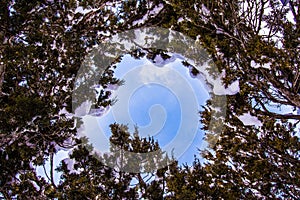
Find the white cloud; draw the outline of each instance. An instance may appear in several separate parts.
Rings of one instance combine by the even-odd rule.
[[[173,70],[169,67],[167,67],[159,68],[153,65],[149,64],[144,66],[139,70],[138,75],[135,74],[136,78],[140,79],[141,82],[145,84],[153,82],[159,83],[163,85],[168,85],[168,86],[176,84],[176,81],[172,75],[174,75],[174,72],[172,72]]]

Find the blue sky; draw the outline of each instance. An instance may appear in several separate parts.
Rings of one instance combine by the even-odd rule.
[[[146,59],[135,60],[127,54],[118,65],[115,71],[116,78],[125,79],[125,84],[114,91],[113,95],[118,99],[117,103],[105,114],[100,117],[96,117],[87,115],[83,117],[84,123],[84,133],[96,149],[102,151],[108,151],[109,147],[109,141],[110,132],[109,125],[115,122],[129,125],[129,128],[132,133],[135,125],[139,125],[139,134],[144,137],[151,136],[158,140],[161,147],[168,152],[175,147],[178,151],[177,157],[180,164],[186,163],[192,164],[195,154],[199,155],[197,149],[205,147],[203,140],[203,131],[201,130],[200,117],[198,112],[209,97],[207,86],[198,78],[192,78],[188,69],[181,64],[181,60],[177,59],[170,62],[163,62],[155,64]],[[54,157],[54,165],[58,166],[61,160],[68,157],[68,151],[59,151]],[[221,93],[232,92],[236,92],[235,86],[232,91],[222,89],[218,84],[215,84],[213,90]],[[38,173],[45,177],[42,166],[37,168]],[[58,182],[60,174],[54,173],[55,180]],[[249,115],[246,120],[240,117],[244,124],[249,121]],[[288,108],[281,108],[286,112],[293,112]],[[272,108],[275,112],[279,112],[278,108]],[[46,164],[46,170],[49,171],[49,164]],[[250,124],[257,124],[256,120]],[[162,66],[162,63],[167,65]]]
[[[169,153],[174,150],[176,158],[179,158],[180,163],[192,163],[194,158],[194,154],[198,154],[197,148],[201,148],[203,144],[202,139],[204,134],[201,130],[200,118],[198,112],[205,103],[209,96],[205,86],[199,79],[195,79],[191,77],[188,69],[181,64],[181,60],[177,59],[163,66],[154,64],[145,58],[137,60],[126,54],[115,70],[115,76],[121,79],[125,80],[125,84],[114,91],[113,96],[117,98],[117,103],[109,109],[107,113],[102,116],[97,118],[97,127],[94,120],[90,116],[85,118],[86,126],[86,133],[94,147],[98,150],[107,152],[109,147],[108,139],[110,135],[109,124],[116,122],[123,124],[127,124],[132,132],[136,124],[139,128],[139,132],[142,137],[153,136],[159,143],[162,149]]]
[[[117,103],[109,109],[107,113],[99,117],[87,115],[82,118],[84,122],[84,128],[79,131],[83,131],[95,149],[104,152],[109,152],[109,142],[110,132],[109,125],[115,122],[128,125],[132,134],[136,124],[139,128],[139,133],[141,137],[153,136],[159,143],[162,149],[170,153],[175,148],[175,156],[181,164],[185,163],[192,164],[195,154],[198,154],[198,148],[203,148],[203,131],[200,130],[201,126],[198,112],[209,97],[206,85],[197,78],[192,78],[188,69],[181,64],[181,60],[177,59],[169,63],[165,62],[155,65],[147,59],[136,60],[126,54],[115,70],[116,77],[125,80],[125,84],[114,91],[113,96],[118,99]],[[68,158],[68,151],[61,150],[54,157],[54,166],[58,166],[63,159]],[[44,171],[42,167],[37,167],[37,173],[45,177]],[[60,173],[54,172],[54,179],[58,184]],[[47,173],[49,171],[49,163],[45,165]],[[162,63],[167,65],[162,66]]]

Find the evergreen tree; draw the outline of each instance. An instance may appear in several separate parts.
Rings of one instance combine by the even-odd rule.
[[[222,82],[227,86],[235,80],[239,81],[240,91],[235,95],[227,96],[226,117],[223,121],[224,129],[216,131],[210,127],[210,121],[219,111],[208,101],[201,118],[207,138],[210,142],[210,148],[200,153],[205,159],[204,164],[198,161],[188,170],[182,169],[175,173],[170,178],[174,198],[179,199],[185,196],[192,196],[192,199],[212,198],[229,199],[296,199],[300,198],[299,169],[299,131],[296,127],[299,122],[299,94],[299,9],[299,1],[290,1],[289,7],[285,7],[278,1],[169,1],[177,16],[181,16],[182,20],[174,25],[174,29],[184,33],[194,38],[198,37],[210,53],[218,69],[227,73]],[[256,125],[246,125],[238,118],[244,113],[248,113],[260,120]],[[281,112],[271,107],[280,108],[284,106],[295,112]],[[203,188],[200,192],[193,191],[193,188]],[[180,180],[186,182],[178,187]],[[286,17],[288,12],[292,14],[291,18]]]
[[[137,129],[132,136],[128,131],[128,127],[124,125],[112,124],[110,126],[112,134],[110,138],[111,148],[110,152],[107,154],[100,155],[93,151],[93,146],[87,145],[87,141],[81,142],[72,153],[69,159],[64,160],[58,170],[62,172],[62,181],[53,192],[53,197],[61,199],[138,199],[142,198],[151,199],[162,199],[166,191],[165,186],[165,177],[172,165],[172,161],[160,149],[157,142],[154,141],[153,138],[140,138]],[[140,168],[148,168],[143,163],[150,163],[154,165],[164,165],[162,166],[157,166],[157,170],[146,171]],[[150,160],[146,153],[154,151],[157,151],[156,156]],[[129,152],[134,153],[134,155],[128,156]]]
[[[6,0],[0,2],[0,22],[1,26],[0,37],[2,42],[0,50],[1,54],[0,69],[0,94],[1,98],[0,115],[0,155],[1,159],[0,188],[0,195],[8,199],[17,194],[26,197],[44,198],[48,190],[55,187],[53,176],[54,170],[53,157],[60,148],[70,149],[76,144],[76,125],[74,119],[59,112],[63,109],[72,113],[72,93],[76,75],[86,54],[92,46],[116,32],[123,30],[129,26],[121,22],[123,15],[110,9],[114,6],[122,4],[122,1],[67,1],[14,1]],[[44,165],[48,159],[51,165],[48,179],[36,176],[36,167]],[[113,102],[108,99],[109,94],[104,93],[98,97],[103,99],[94,106],[107,106]],[[104,85],[117,82],[110,72],[99,81]],[[126,21],[134,16],[126,16]],[[80,12],[80,8],[88,12]]]
[[[299,43],[300,33],[299,0],[291,0],[283,4],[277,0],[246,1],[232,0],[191,0],[179,1],[175,0],[95,1],[45,1],[3,0],[0,4],[0,89],[0,197],[26,199],[34,197],[38,199],[140,199],[275,199],[300,199],[299,132],[297,128],[299,121],[300,94]],[[86,55],[94,46],[115,33],[146,26],[158,26],[178,31],[200,42],[206,49],[220,72],[224,72],[223,84],[227,86],[235,81],[239,82],[239,92],[233,95],[227,96],[227,104],[220,109],[210,99],[200,114],[209,147],[200,153],[204,160],[195,159],[193,166],[178,166],[176,162],[166,167],[159,168],[158,163],[147,160],[150,166],[132,165],[132,157],[126,157],[124,152],[134,152],[141,156],[133,158],[143,161],[147,159],[142,153],[158,150],[158,159],[169,161],[153,140],[139,138],[137,132],[132,137],[125,125],[111,124],[112,137],[110,138],[112,155],[97,156],[86,141],[78,139],[75,119],[59,112],[64,108],[68,113],[72,111],[72,95],[76,75]],[[103,89],[94,103],[94,108],[106,107],[114,103],[105,85],[123,83],[113,77],[113,62],[98,80]],[[60,148],[73,149],[70,159],[63,161],[58,169],[62,174],[60,183],[56,186],[53,176],[54,171],[53,158]],[[167,52],[158,49],[144,49],[129,52],[137,58],[147,55],[150,60],[159,54],[167,60]],[[51,162],[49,177],[37,177],[36,167],[45,165],[47,159]],[[239,116],[246,113],[256,118],[257,125],[245,125]],[[142,169],[157,167],[154,172],[137,173],[125,172],[121,169]],[[221,112],[226,112],[226,118],[219,118],[212,126],[211,121]],[[122,158],[116,169],[103,164],[113,162]],[[185,62],[185,66],[192,67],[194,76],[200,72],[190,63]],[[273,107],[292,110],[288,112],[280,112]],[[214,99],[222,98],[212,93]],[[79,7],[87,12],[79,12]],[[152,14],[159,7],[158,13]],[[209,71],[213,75],[217,72]],[[72,160],[72,169],[69,165]]]

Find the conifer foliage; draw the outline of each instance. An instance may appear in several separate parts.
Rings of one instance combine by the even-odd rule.
[[[300,199],[300,143],[299,138],[300,106],[300,50],[300,1],[262,0],[258,1],[246,0],[160,0],[98,1],[90,0],[80,1],[44,0],[40,1],[10,0],[1,0],[0,5],[0,176],[0,198],[9,199],[219,199]],[[125,125],[115,123],[111,125],[111,154],[102,154],[94,150],[86,138],[79,138],[77,132],[80,126],[80,119],[70,116],[72,112],[72,94],[77,73],[85,57],[93,47],[116,33],[136,28],[151,26],[168,28],[182,33],[200,42],[210,55],[218,70],[224,74],[223,83],[226,87],[238,80],[239,91],[232,95],[227,95],[227,104],[223,107],[227,117],[218,119],[223,129],[211,128],[210,120],[218,115],[222,108],[214,107],[209,99],[199,115],[209,146],[197,154],[193,164],[181,166],[165,154],[153,138],[140,138],[137,129],[132,134]],[[98,82],[104,87],[95,103],[94,108],[109,107],[114,102],[110,98],[110,93],[105,89],[108,84],[122,84],[121,80],[114,79],[114,63],[111,64]],[[57,169],[54,163],[54,158],[61,149],[70,150],[69,158],[62,161]],[[155,59],[155,53],[162,50],[146,49],[148,59]],[[155,160],[145,157],[143,153],[157,151]],[[145,55],[134,49],[131,53],[136,59]],[[46,176],[38,176],[37,167],[44,167]],[[137,153],[139,157],[125,157],[124,151]],[[193,75],[199,73],[191,63],[185,62],[185,66],[193,68]],[[54,181],[55,170],[61,174],[59,182]],[[144,169],[139,173],[126,171],[125,169]],[[252,123],[246,122],[242,116],[251,117]],[[218,98],[219,94],[210,93],[212,97]],[[137,159],[135,164],[131,159]],[[110,167],[115,162],[115,167]]]

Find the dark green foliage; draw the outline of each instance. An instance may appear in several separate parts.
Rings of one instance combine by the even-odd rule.
[[[171,0],[96,1],[92,0],[80,1],[48,1],[2,0],[0,4],[0,180],[0,198],[14,199],[155,199],[300,199],[300,153],[299,130],[295,127],[299,122],[300,93],[299,44],[300,32],[299,1],[290,0],[289,6],[284,6],[277,0],[263,1]],[[200,115],[209,148],[199,153],[205,159],[196,159],[192,166],[179,166],[165,155],[153,138],[139,138],[137,130],[131,135],[126,125],[111,124],[111,154],[97,155],[87,141],[78,139],[77,130],[80,126],[81,121],[59,112],[63,109],[72,113],[72,101],[75,79],[85,57],[94,45],[98,44],[113,34],[134,28],[157,26],[178,31],[198,41],[207,50],[218,70],[208,72],[215,77],[220,71],[224,71],[223,83],[226,87],[238,79],[240,90],[236,95],[227,95],[227,105],[218,106],[218,95],[211,94],[217,102],[208,101]],[[113,104],[110,91],[106,88],[110,84],[122,85],[122,81],[114,78],[114,66],[120,61],[121,56],[108,66],[101,66],[107,71],[91,80],[102,87],[98,98],[91,99],[95,108],[107,107]],[[67,160],[61,162],[58,171],[62,174],[58,185],[53,179],[54,167],[53,158],[60,148],[72,150],[73,171],[69,171]],[[136,49],[129,53],[137,59],[143,57],[153,60],[158,53],[165,59],[169,58],[168,52],[157,49]],[[247,112],[260,120],[262,126],[246,125],[237,117]],[[37,177],[36,166],[45,167],[47,159],[51,164],[46,177]],[[270,108],[284,106],[294,109],[294,113],[275,112]],[[196,76],[200,72],[185,60],[184,65],[192,68],[192,74]],[[84,9],[94,9],[85,14],[75,11],[79,5]],[[144,154],[154,151],[158,153],[155,161]],[[83,84],[81,89],[85,92],[90,91],[93,95],[94,90]],[[121,169],[146,170],[144,173],[127,172]],[[160,5],[162,8],[157,15],[149,13]],[[122,158],[118,166],[110,167],[116,160]],[[78,103],[87,96],[81,95],[78,99]],[[264,67],[252,67],[253,62]],[[222,112],[226,112],[226,118],[220,118]],[[111,6],[117,6],[117,11],[112,11]],[[143,22],[136,23],[139,19],[147,19]],[[288,11],[292,17],[287,18]]]
[[[228,85],[234,81],[239,79],[240,92],[235,95],[227,97],[227,117],[223,122],[226,126],[220,131],[211,131],[210,122],[218,113],[209,101],[201,115],[201,120],[207,132],[206,136],[211,148],[204,151],[200,154],[207,160],[205,164],[196,163],[190,168],[193,178],[197,180],[197,175],[201,174],[200,169],[206,174],[200,177],[206,181],[195,182],[191,180],[184,184],[174,184],[173,189],[175,199],[185,198],[184,195],[191,196],[192,199],[276,199],[298,199],[300,196],[298,179],[299,175],[299,131],[294,127],[299,122],[300,116],[294,112],[289,114],[274,112],[270,110],[269,104],[279,106],[286,105],[295,110],[299,109],[299,42],[292,38],[299,37],[299,12],[294,12],[293,24],[286,18],[287,8],[282,8],[279,1],[263,1],[259,2],[245,1],[188,1],[193,7],[184,6],[186,2],[169,1],[178,14],[184,18],[175,29],[191,36],[198,35],[201,42],[211,54],[218,68],[225,71],[224,84]],[[260,128],[252,126],[246,126],[236,117],[248,112],[257,117],[263,124]],[[191,183],[190,187],[203,188],[205,196],[194,196],[202,192],[194,193],[185,187]],[[262,68],[254,68],[250,65],[253,60],[262,66],[266,63],[271,62],[270,69]],[[179,174],[175,173],[180,181],[187,180],[188,176],[186,170],[180,170]],[[261,33],[261,25],[264,21],[271,30],[265,34]],[[272,8],[269,14],[263,12],[268,7]],[[272,37],[280,32],[284,36]],[[200,8],[206,6],[205,14]],[[247,9],[240,15],[242,7]],[[248,8],[242,6],[248,3]],[[249,15],[250,11],[257,13]],[[282,42],[282,47],[277,45]]]
[[[60,199],[83,199],[94,199],[98,198],[103,199],[138,199],[142,196],[146,198],[155,199],[161,199],[166,190],[162,185],[166,183],[160,179],[165,177],[167,172],[169,169],[168,165],[154,173],[137,173],[142,165],[141,161],[133,161],[130,157],[126,157],[126,152],[130,152],[141,153],[150,152],[154,150],[159,150],[158,144],[152,140],[154,138],[143,139],[138,136],[137,130],[132,137],[125,125],[113,124],[110,126],[112,134],[110,138],[111,144],[111,150],[110,154],[98,155],[97,153],[93,153],[93,147],[87,144],[87,141],[83,141],[75,148],[69,158],[74,160],[72,167],[74,171],[70,172],[66,163],[71,161],[63,161],[58,170],[62,172],[62,181],[57,188],[55,195]],[[160,159],[155,162],[171,162],[161,152]],[[149,183],[142,177],[146,176],[149,178],[156,178]],[[136,168],[136,172],[131,173],[123,170]],[[109,164],[106,166],[102,163]],[[113,165],[109,163],[113,161]],[[117,158],[123,158],[120,160]]]

